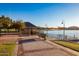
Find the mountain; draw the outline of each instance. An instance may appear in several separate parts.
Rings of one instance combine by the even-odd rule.
[[[79,27],[75,26],[71,26],[65,29],[72,30],[79,30]]]

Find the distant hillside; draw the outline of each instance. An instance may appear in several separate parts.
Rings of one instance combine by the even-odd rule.
[[[75,26],[71,26],[69,27],[65,27],[66,30],[79,30],[79,27]],[[52,28],[54,27],[48,29],[51,30],[63,30],[64,28],[64,27]]]
[[[65,29],[72,30],[79,30],[79,27],[75,26],[71,26]]]

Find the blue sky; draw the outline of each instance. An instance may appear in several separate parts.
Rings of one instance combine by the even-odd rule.
[[[27,3],[23,4],[25,3],[22,4],[18,3],[20,4],[16,3],[17,4],[13,3],[15,4],[9,3],[4,4],[6,3],[2,4],[4,3],[0,4],[0,16],[3,15],[11,17],[13,20],[21,20],[31,22],[36,25],[39,26],[40,26],[44,27],[46,23],[48,25],[46,26],[53,27],[64,26],[61,24],[62,20],[64,21],[67,27],[70,26],[79,26],[79,4],[75,3],[77,4],[70,4],[64,3],[66,4],[58,3],[60,4],[56,3],[35,3],[37,4],[33,3]]]

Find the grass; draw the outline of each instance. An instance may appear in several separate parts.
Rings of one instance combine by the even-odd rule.
[[[13,31],[13,32],[17,30],[15,29],[1,29],[1,31]]]
[[[56,43],[69,48],[79,52],[79,43],[72,42],[64,41],[53,41]]]
[[[13,53],[15,47],[15,43],[7,43],[3,44],[0,44],[0,56],[12,56],[13,54]]]

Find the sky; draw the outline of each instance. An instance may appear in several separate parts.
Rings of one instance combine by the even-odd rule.
[[[71,26],[79,26],[79,4],[77,3],[67,4],[69,3],[0,3],[0,16],[3,15],[7,16],[13,19],[14,20],[22,20],[28,22],[30,22],[36,25],[36,26],[47,27],[45,26],[50,27],[54,27],[63,26],[62,21],[64,21],[66,27]]]

